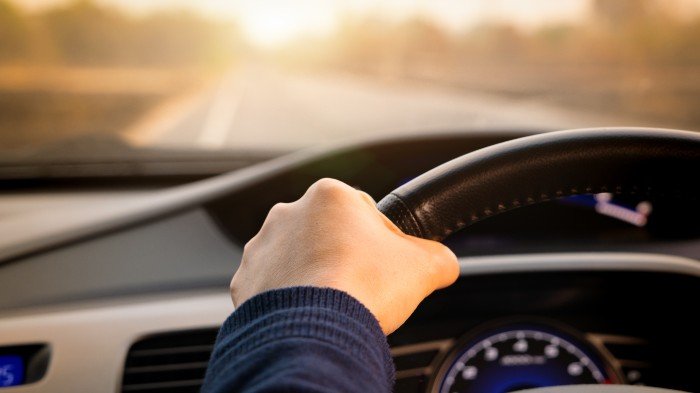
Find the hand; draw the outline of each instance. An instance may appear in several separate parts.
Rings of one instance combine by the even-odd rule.
[[[260,231],[245,246],[241,264],[234,276],[230,286],[233,303],[237,306],[257,294],[270,290],[295,286],[329,287],[344,291],[363,303],[375,316],[386,334],[393,332],[405,322],[423,299],[435,290],[452,284],[460,274],[456,256],[445,246],[440,243],[410,236],[403,233],[375,207],[375,203],[369,195],[336,180],[322,179],[311,186],[302,198],[292,203],[278,204],[271,209]]]

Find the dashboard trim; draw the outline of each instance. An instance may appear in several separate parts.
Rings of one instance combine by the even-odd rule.
[[[202,180],[150,193],[146,193],[123,199],[118,203],[110,199],[107,208],[91,207],[87,209],[73,209],[56,213],[53,221],[61,225],[47,225],[44,220],[42,225],[35,225],[23,231],[18,231],[0,224],[0,263],[16,260],[26,255],[45,251],[63,245],[164,217],[177,212],[192,208],[227,194],[264,181],[276,175],[290,171],[317,160],[353,150],[390,142],[421,141],[419,140],[464,136],[464,132],[456,130],[447,130],[426,135],[420,132],[408,132],[401,135],[384,135],[372,137],[354,138],[307,148],[247,167]],[[530,130],[514,130],[503,136],[513,138],[530,135],[537,132]],[[493,129],[470,133],[471,137],[481,136],[486,137],[493,135]],[[616,128],[605,128],[612,131]]]
[[[700,277],[700,262],[691,258],[660,254],[608,252],[604,253],[564,253],[469,257],[460,258],[460,272],[462,276],[527,272],[558,271],[635,271],[672,273]]]
[[[168,295],[133,297],[104,301],[19,310],[0,317],[0,345],[14,345],[32,342],[44,342],[52,346],[52,359],[45,377],[41,381],[28,385],[4,389],[8,393],[67,392],[80,391],[103,392],[118,392],[127,351],[133,342],[147,335],[162,332],[219,326],[233,309],[228,292],[223,288],[215,292],[184,292]],[[485,275],[540,271],[636,271],[657,272],[700,277],[700,263],[692,259],[667,255],[626,253],[564,253],[460,258],[461,276]]]

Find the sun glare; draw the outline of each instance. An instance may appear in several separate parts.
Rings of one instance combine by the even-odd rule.
[[[281,15],[272,15],[265,17],[258,18],[245,26],[245,30],[250,39],[260,45],[269,46],[282,43],[290,37],[299,33],[300,26],[298,21],[291,20],[285,16]]]
[[[495,17],[509,20],[522,25],[531,25],[543,20],[562,19],[570,20],[580,16],[585,10],[586,0],[539,0],[524,3],[518,0],[436,0],[429,2],[418,0],[386,0],[379,2],[372,0],[271,0],[262,1],[200,0],[194,2],[188,0],[91,0],[98,3],[115,6],[140,14],[156,9],[169,8],[194,9],[205,14],[219,18],[236,20],[251,43],[265,47],[277,46],[305,34],[324,34],[332,31],[342,14],[357,14],[374,13],[393,21],[415,15],[424,15],[453,30],[460,30],[480,21]],[[72,0],[12,0],[27,9],[38,9]]]
[[[213,17],[237,21],[249,42],[258,46],[267,48],[281,45],[302,35],[321,35],[333,31],[343,14],[358,15],[369,13],[379,15],[390,21],[403,19],[416,15],[425,16],[454,31],[461,31],[483,21],[504,21],[523,27],[535,27],[544,22],[574,22],[584,17],[589,9],[590,0],[534,0],[524,2],[520,0],[435,0],[428,2],[421,0],[269,0],[262,1],[200,0],[194,2],[187,0],[90,0],[102,4],[119,7],[140,14],[157,9],[172,8],[192,9]],[[35,10],[58,4],[67,3],[74,0],[11,0],[25,8]],[[691,15],[700,10],[700,0],[674,0],[678,8]]]
[[[333,15],[321,9],[304,9],[303,7],[263,8],[252,7],[240,13],[239,17],[243,30],[248,37],[250,41],[258,45],[268,47],[282,44],[303,34],[316,34],[331,31],[336,21]]]

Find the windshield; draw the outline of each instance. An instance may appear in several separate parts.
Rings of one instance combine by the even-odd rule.
[[[202,152],[223,151],[283,151],[348,138],[423,132],[529,129],[534,131],[580,127],[621,125],[700,129],[700,0],[381,0],[272,0],[268,1],[172,0],[0,0],[0,151],[7,153],[53,151],[76,160],[88,153],[133,150],[151,151],[173,149]]]

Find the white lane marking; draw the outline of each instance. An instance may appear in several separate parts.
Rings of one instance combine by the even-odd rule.
[[[200,147],[208,149],[219,149],[223,147],[226,142],[226,138],[231,130],[238,109],[246,88],[246,85],[243,79],[239,79],[233,74],[223,80],[215,96],[212,104],[206,116],[202,131],[199,136],[196,142]]]
[[[208,92],[216,86],[211,83],[207,83],[204,87],[198,87],[194,90],[169,100],[157,106],[120,134],[130,143],[135,146],[151,146],[158,145],[168,133],[189,116],[204,102],[209,94]]]

